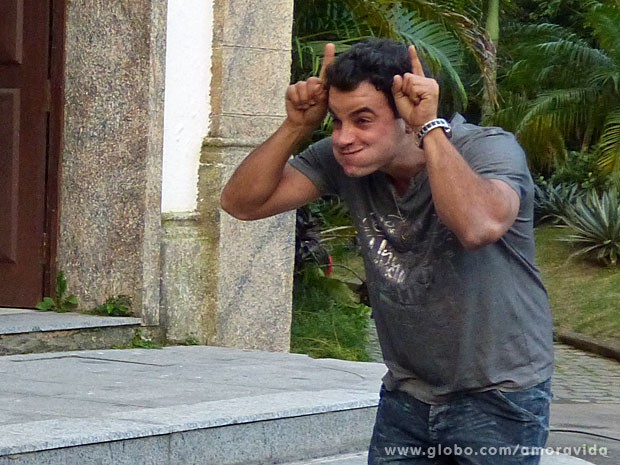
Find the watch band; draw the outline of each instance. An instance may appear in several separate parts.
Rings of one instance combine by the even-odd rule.
[[[449,139],[452,134],[451,126],[445,119],[441,118],[437,118],[432,120],[431,120],[424,124],[417,134],[417,142],[418,146],[422,148],[423,144],[423,138],[431,131],[437,128],[441,128]]]

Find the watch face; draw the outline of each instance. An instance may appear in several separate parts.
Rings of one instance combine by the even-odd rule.
[[[449,139],[452,135],[451,125],[443,118],[437,118],[426,123],[420,130],[417,135],[417,145],[422,148],[423,139],[430,131],[436,128],[441,128]]]

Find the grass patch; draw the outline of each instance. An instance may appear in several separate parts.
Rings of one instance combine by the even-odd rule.
[[[566,331],[572,331],[595,337],[620,337],[620,267],[603,267],[587,258],[571,257],[577,249],[569,243],[559,240],[568,234],[568,229],[549,226],[541,226],[536,229],[537,263],[541,271],[544,282],[548,290],[555,328]]]
[[[326,277],[316,268],[308,266],[296,280],[293,296],[293,319],[291,341],[291,352],[304,353],[316,358],[333,358],[357,361],[371,361],[366,349],[368,340],[369,308],[359,303],[354,292],[340,280]]]

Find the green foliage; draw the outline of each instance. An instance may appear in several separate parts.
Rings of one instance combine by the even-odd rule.
[[[580,32],[585,32],[584,15],[591,6],[592,0],[512,0],[510,3],[510,13],[512,17],[522,22],[535,23],[552,23],[560,25],[564,27],[570,27]]]
[[[295,269],[298,274],[306,264],[319,265],[325,271],[332,263],[331,256],[343,246],[351,245],[355,237],[355,231],[351,224],[350,217],[345,205],[335,196],[325,196],[297,210],[296,223],[296,240]]]
[[[578,185],[574,184],[558,184],[540,179],[535,185],[535,193],[534,210],[536,223],[539,224],[548,221],[556,224],[561,222],[569,207],[573,205],[581,195],[582,191]]]
[[[320,228],[320,218],[314,214],[307,205],[298,209],[296,213],[296,237],[295,252],[295,273],[299,274],[308,266],[319,266],[325,269],[330,265],[330,258],[329,253],[322,241]]]
[[[96,307],[91,312],[98,315],[113,316],[132,316],[131,305],[131,297],[126,295],[119,295],[117,296],[108,298],[104,303]]]
[[[611,266],[617,266],[620,253],[620,202],[617,189],[613,188],[599,195],[595,190],[588,191],[584,196],[577,199],[576,203],[567,207],[566,212],[562,217],[563,221],[570,230],[570,234],[563,239],[576,245],[579,250],[572,255],[578,256],[583,255],[592,256],[599,261]]]
[[[316,267],[306,267],[296,281],[293,298],[293,315],[291,352],[304,353],[317,358],[334,358],[361,361],[370,361],[366,350],[370,308],[358,303],[354,293],[341,281],[327,277]]]
[[[136,329],[133,338],[131,342],[131,348],[154,349],[162,349],[161,345],[156,342],[151,338],[144,335],[143,331],[140,329]]]
[[[336,196],[324,196],[309,204],[309,208],[312,214],[319,218],[324,230],[328,230],[344,226],[351,226],[351,221],[347,206]]]
[[[620,108],[608,114],[604,129],[599,142],[598,152],[600,157],[598,161],[598,166],[606,173],[610,173],[616,185],[620,187]]]
[[[591,152],[583,152],[571,151],[568,155],[555,170],[550,180],[553,184],[575,184],[584,189],[597,189],[604,188],[606,180],[600,169],[598,162],[599,158],[598,154]]]
[[[61,313],[73,311],[78,307],[78,300],[76,296],[72,294],[68,294],[68,289],[66,277],[62,271],[59,271],[56,278],[55,298],[50,297],[46,297],[36,305],[36,308],[41,311],[53,311]]]
[[[618,1],[604,3],[593,1],[589,2],[580,24],[587,28],[587,36],[580,30],[551,23],[522,25],[508,30],[503,50],[505,71],[500,76],[500,92],[502,99],[502,108],[490,121],[516,133],[528,154],[530,165],[536,172],[548,174],[569,150],[592,152],[598,149],[601,156],[600,165],[607,174],[616,175],[620,173],[620,51],[619,29],[620,13]],[[553,10],[559,2],[546,2],[548,7]]]

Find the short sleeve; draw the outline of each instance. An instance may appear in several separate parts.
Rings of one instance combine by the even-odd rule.
[[[323,195],[328,194],[338,194],[338,186],[337,177],[341,169],[333,155],[332,142],[331,138],[327,138],[311,145],[303,151],[291,159],[288,163],[312,181],[317,188]]]
[[[500,128],[492,127],[482,127],[466,124],[457,126],[453,142],[461,154],[467,161],[473,170],[485,178],[502,180],[512,187],[522,199],[530,188],[532,182],[525,154],[514,135]]]

